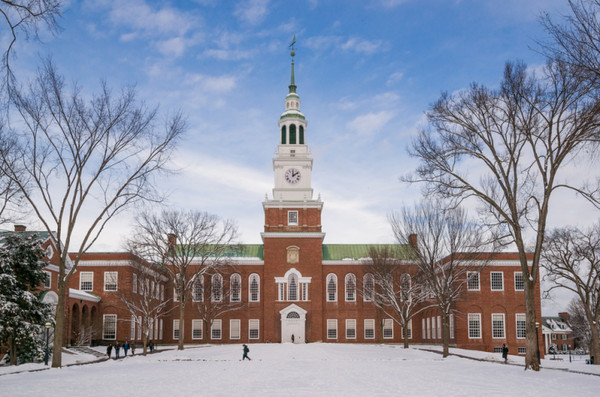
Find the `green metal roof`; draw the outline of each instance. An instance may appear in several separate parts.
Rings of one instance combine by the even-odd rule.
[[[336,260],[351,259],[356,260],[369,257],[369,253],[372,248],[378,249],[385,248],[389,248],[394,250],[398,250],[399,254],[403,257],[407,257],[408,245],[392,244],[323,244],[322,249],[322,260]]]
[[[26,236],[37,235],[39,240],[42,241],[46,241],[49,237],[50,239],[50,234],[46,231],[28,231],[18,232],[10,230],[0,230],[0,240],[3,240],[5,236],[14,235],[18,234],[24,236]]]

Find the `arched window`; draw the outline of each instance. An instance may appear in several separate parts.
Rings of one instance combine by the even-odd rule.
[[[297,275],[295,274],[290,274],[288,280],[288,300],[291,301],[297,301],[298,299],[298,282]]]
[[[222,301],[223,289],[223,279],[221,275],[220,274],[216,274],[212,276],[211,283],[211,289],[212,301],[215,302],[220,302]]]
[[[299,144],[304,144],[304,128],[301,124],[301,126],[299,126]]]
[[[259,301],[260,287],[260,279],[258,275],[256,274],[251,274],[249,278],[249,301],[252,302],[257,302]]]
[[[363,282],[363,300],[366,302],[372,302],[374,298],[374,278],[372,274],[368,273],[364,275]]]
[[[193,285],[192,294],[192,298],[193,302],[202,302],[203,300],[204,285],[203,284],[203,277],[202,275],[198,275],[195,280]]]
[[[290,126],[289,133],[289,143],[292,144],[296,144],[296,126],[295,124],[291,124]]]
[[[241,302],[241,277],[240,275],[236,273],[231,276],[230,281],[230,301],[233,302]]]
[[[300,319],[300,315],[296,312],[292,311],[287,314],[286,318],[291,319]]]
[[[327,301],[330,302],[335,302],[337,299],[337,276],[334,274],[329,274],[327,277]]]
[[[286,144],[286,127],[284,124],[281,129],[281,144]]]
[[[356,278],[354,274],[350,273],[346,275],[345,280],[346,301],[351,302],[357,301],[356,300]]]

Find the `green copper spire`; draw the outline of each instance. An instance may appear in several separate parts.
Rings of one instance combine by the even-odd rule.
[[[291,82],[289,86],[289,93],[296,93],[296,88],[294,74],[294,58],[295,54],[294,47],[295,42],[296,42],[295,36],[294,34],[292,42],[289,47],[291,48],[291,53],[290,53],[292,58],[291,67]]]

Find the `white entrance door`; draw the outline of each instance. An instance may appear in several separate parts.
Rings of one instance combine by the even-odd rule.
[[[305,333],[306,311],[300,307],[294,304],[289,306],[281,311],[281,327],[282,343],[305,343]]]

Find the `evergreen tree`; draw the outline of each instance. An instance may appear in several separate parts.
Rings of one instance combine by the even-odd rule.
[[[7,346],[11,365],[40,358],[44,347],[40,340],[40,336],[43,332],[44,325],[51,317],[50,305],[43,303],[40,299],[37,291],[48,275],[42,270],[46,264],[40,260],[44,255],[37,235],[33,234],[10,233],[0,238],[0,345]]]

